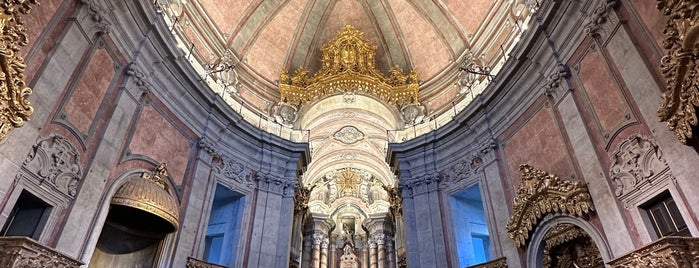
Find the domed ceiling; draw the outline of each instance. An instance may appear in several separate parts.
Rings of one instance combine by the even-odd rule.
[[[347,25],[351,25],[362,33],[364,39],[377,46],[376,57],[376,68],[385,73],[395,65],[406,72],[416,69],[420,78],[420,103],[425,106],[427,119],[452,110],[454,103],[464,99],[468,90],[458,83],[461,65],[469,57],[480,66],[493,69],[507,57],[506,53],[522,31],[530,12],[524,5],[512,0],[407,0],[201,0],[172,0],[166,11],[168,21],[182,44],[184,50],[204,68],[206,73],[212,75],[222,70],[222,66],[235,66],[235,81],[232,85],[231,97],[241,102],[264,118],[271,118],[275,104],[279,101],[278,83],[280,72],[304,67],[313,73],[320,68],[322,55],[320,48]]]

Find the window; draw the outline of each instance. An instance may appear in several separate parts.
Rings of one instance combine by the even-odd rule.
[[[204,260],[208,262],[228,266],[235,266],[236,254],[238,248],[238,235],[240,232],[240,219],[243,200],[242,195],[223,186],[217,184],[207,227],[207,232],[205,237]]]
[[[24,236],[39,240],[42,231],[51,211],[52,207],[42,200],[28,192],[23,190],[13,208],[2,230],[2,236]]]
[[[666,191],[643,206],[642,207],[646,212],[653,230],[657,237],[660,238],[667,236],[690,236],[688,228],[679,211],[675,202],[670,194]]]
[[[464,267],[486,262],[490,260],[490,241],[480,190],[478,185],[474,185],[462,191],[451,196],[452,214],[456,247],[458,253],[459,267]]]

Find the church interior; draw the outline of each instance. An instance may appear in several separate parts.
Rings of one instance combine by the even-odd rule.
[[[3,0],[0,23],[0,172],[9,176],[0,180],[0,267],[168,267],[213,268],[225,267],[336,268],[467,267],[490,268],[517,267],[699,267],[699,183],[695,180],[699,163],[699,2],[685,0],[189,0]]]

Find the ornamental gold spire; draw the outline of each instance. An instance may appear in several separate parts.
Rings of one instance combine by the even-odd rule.
[[[375,97],[386,102],[400,107],[408,104],[417,103],[419,89],[417,72],[413,70],[405,75],[400,68],[394,67],[389,70],[389,75],[385,76],[375,68],[375,56],[377,47],[362,39],[362,33],[348,24],[335,38],[322,47],[322,68],[311,77],[308,70],[302,67],[297,69],[292,76],[285,70],[281,71],[279,86],[281,97],[280,102],[296,106],[300,106],[327,96],[344,93],[361,93]]]

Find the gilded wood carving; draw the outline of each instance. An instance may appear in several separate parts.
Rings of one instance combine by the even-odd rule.
[[[293,76],[284,70],[280,76],[279,88],[281,95],[281,103],[286,103],[297,106],[329,96],[342,93],[361,93],[375,97],[388,103],[398,106],[402,106],[417,102],[419,89],[417,72],[414,70],[405,75],[400,68],[396,67],[389,69],[389,76],[385,76],[375,68],[375,60],[376,46],[370,44],[362,38],[362,34],[351,26],[347,25],[333,40],[323,46],[322,51],[323,56],[321,70],[309,77],[309,71],[302,67],[296,70]]]
[[[3,12],[0,16],[0,30],[1,34],[0,49],[0,140],[4,139],[9,130],[23,126],[24,122],[28,120],[33,110],[26,98],[33,91],[26,85],[25,78],[25,65],[24,60],[20,54],[21,47],[26,46],[28,42],[25,28],[22,19],[22,15],[27,14],[36,2],[36,0],[4,0],[0,5],[3,9]]]
[[[697,126],[697,119],[695,107],[699,105],[699,76],[697,76],[697,60],[699,60],[699,22],[699,2],[683,0],[658,0],[657,7],[668,19],[664,30],[665,38],[662,46],[668,51],[661,61],[660,70],[667,82],[667,90],[663,95],[663,102],[658,111],[658,115],[661,121],[667,122],[669,129],[674,132],[680,142],[686,144],[693,136],[692,126]]]
[[[563,180],[552,174],[536,169],[529,165],[524,164],[519,167],[522,176],[522,180],[518,188],[516,195],[513,199],[513,205],[514,211],[506,227],[508,233],[518,247],[523,246],[529,237],[529,233],[545,215],[555,213],[562,213],[579,217],[586,215],[595,209],[586,185],[580,182],[575,182]]]

